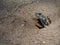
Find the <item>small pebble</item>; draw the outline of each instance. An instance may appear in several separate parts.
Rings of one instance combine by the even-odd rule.
[[[24,25],[25,24],[21,24],[22,28]]]
[[[43,43],[46,43],[44,40]]]

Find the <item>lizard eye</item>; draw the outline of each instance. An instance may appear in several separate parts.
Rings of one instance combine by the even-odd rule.
[[[41,15],[41,13],[38,14]]]

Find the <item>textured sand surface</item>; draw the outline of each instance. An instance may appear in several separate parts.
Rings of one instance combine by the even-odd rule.
[[[6,0],[1,0],[0,3],[1,7],[0,5],[0,45],[60,45],[60,11],[59,13],[60,9],[60,0],[8,0],[10,1]],[[36,25],[36,21],[35,21],[32,19],[37,17],[35,17],[35,13],[36,13],[39,12],[43,14],[45,15],[43,16],[47,16],[51,19],[51,23],[48,27],[41,29],[38,28],[34,25]]]

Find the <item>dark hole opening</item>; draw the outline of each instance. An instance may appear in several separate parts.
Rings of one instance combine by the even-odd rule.
[[[36,23],[40,24],[35,26],[38,27],[40,29],[44,28],[44,27],[39,19],[37,19],[38,22]],[[39,25],[40,25],[40,26],[39,27]]]

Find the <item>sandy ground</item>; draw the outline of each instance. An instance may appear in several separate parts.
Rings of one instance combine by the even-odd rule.
[[[0,5],[1,5],[0,8],[0,45],[60,45],[60,12],[59,14],[60,8],[60,1],[58,0],[8,0],[10,1],[6,0],[2,0],[4,1],[0,1],[1,2]],[[51,23],[48,27],[40,29],[37,27],[36,26],[36,22],[38,22],[32,19],[36,18],[35,13],[39,13],[38,12],[43,14],[44,16],[48,16],[50,18],[51,22]]]

